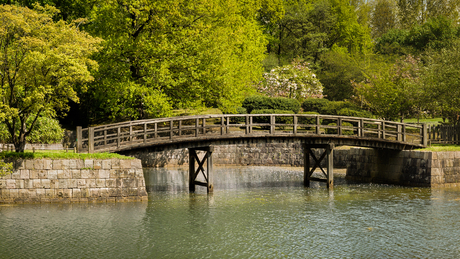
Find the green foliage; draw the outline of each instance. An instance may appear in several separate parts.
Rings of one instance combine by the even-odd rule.
[[[318,73],[318,77],[323,85],[324,89],[324,94],[328,99],[338,101],[348,99],[350,99],[353,93],[353,87],[350,81],[357,80],[359,81],[364,79],[361,68],[356,60],[360,58],[360,56],[353,56],[346,53],[342,53],[338,51],[331,50],[321,55],[320,62],[321,69]]]
[[[13,173],[13,163],[9,163],[2,161],[0,161],[0,177]]]
[[[312,99],[306,99],[302,104],[302,108],[304,111],[315,112],[320,114],[331,115],[347,116],[360,117],[371,118],[372,114],[369,112],[361,109],[352,102],[344,101],[330,101],[326,99],[316,99],[310,98]]]
[[[290,110],[286,110],[268,109],[258,109],[252,111],[251,114],[294,114],[294,112]],[[292,124],[293,122],[293,117],[276,117],[276,123],[279,124]],[[270,123],[270,117],[268,116],[258,116],[253,118],[253,122],[256,123]]]
[[[324,109],[322,108],[325,107],[329,105],[331,101],[327,100],[329,99],[319,98],[308,98],[301,105],[304,112],[311,112],[322,113],[320,112]]]
[[[78,102],[78,98],[73,88],[77,83],[82,87],[93,78],[89,72],[90,68],[97,68],[97,63],[90,59],[90,55],[98,51],[98,46],[100,39],[94,38],[78,29],[78,25],[62,21],[54,22],[52,18],[58,11],[54,8],[49,6],[43,7],[36,5],[34,11],[27,8],[5,5],[0,5],[0,47],[2,54],[0,58],[0,104],[3,121],[6,125],[17,152],[24,152],[26,138],[34,131],[36,122],[40,116],[55,117],[57,111],[64,112],[68,109],[68,100]],[[29,120],[33,121],[29,126],[25,123]]]
[[[277,97],[278,98],[272,98],[264,96],[251,96],[246,98],[243,102],[242,107],[246,109],[248,113],[252,113],[253,110],[260,110],[264,109],[279,110],[291,111],[295,113],[298,113],[300,109],[300,104],[297,100],[293,99]]]
[[[326,128],[325,131],[326,134],[338,134],[338,129],[336,128]],[[353,129],[344,129],[343,127],[342,131],[342,135],[352,135],[354,134]],[[341,124],[343,125],[341,126],[348,127],[353,127],[353,125],[351,123],[345,122]],[[337,123],[329,123],[328,126],[337,126]]]
[[[235,0],[222,1],[212,0],[187,1],[183,0],[149,1],[107,0],[96,6],[93,10],[88,30],[104,39],[104,48],[96,58],[101,66],[87,95],[79,93],[86,109],[90,110],[93,115],[90,121],[109,117],[114,120],[138,119],[169,116],[171,109],[178,109],[200,107],[217,107],[226,113],[232,113],[240,105],[244,97],[254,93],[255,89],[248,86],[260,80],[265,49],[267,41],[257,20],[262,17],[273,17],[279,16],[277,7],[266,1],[251,0],[242,2]],[[271,8],[265,12],[260,9],[264,6]]]
[[[135,158],[124,156],[114,153],[68,153],[64,151],[59,152],[34,152],[36,153],[28,152],[24,152],[20,153],[14,152],[0,152],[0,159],[41,159],[45,158],[52,159],[110,159],[114,158],[121,159],[135,159]]]
[[[58,120],[45,117],[38,117],[36,122],[32,129],[32,132],[26,138],[27,143],[41,143],[45,144],[60,143],[62,140],[64,135],[64,131],[59,124]],[[6,124],[0,123],[0,143],[11,143],[11,135],[8,130]],[[27,128],[30,128],[32,123],[32,118],[29,118],[26,123]],[[19,134],[19,132],[16,133]]]

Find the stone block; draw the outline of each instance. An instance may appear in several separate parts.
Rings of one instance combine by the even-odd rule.
[[[102,169],[98,170],[98,178],[101,179],[106,179],[110,177],[110,170],[107,170]]]
[[[62,160],[53,160],[53,168],[51,169],[56,170],[62,170],[63,168],[62,164]]]
[[[145,182],[144,178],[140,178],[139,177],[137,186],[140,187],[145,187]]]
[[[96,198],[100,196],[100,192],[99,194],[100,189],[98,188],[91,188],[89,189],[90,195],[89,197],[94,198]]]
[[[61,170],[48,170],[48,179],[53,180],[59,179],[58,178],[58,172]]]
[[[139,196],[139,193],[138,188],[128,188],[128,196]]]
[[[90,178],[90,170],[84,169],[83,168],[80,172],[80,175],[82,179],[85,179]]]
[[[89,188],[82,188],[80,189],[81,197],[82,198],[86,198],[90,197],[90,195]]]
[[[102,161],[100,160],[94,160],[94,164],[93,168],[96,170],[102,169]]]
[[[45,189],[45,198],[51,199],[56,198],[56,194],[55,189]]]
[[[108,188],[108,196],[111,197],[116,197],[121,196],[121,194],[120,189],[116,188]]]
[[[94,160],[90,159],[86,159],[85,161],[84,159],[84,168],[88,169],[91,168],[89,169],[94,169]]]
[[[29,170],[29,179],[39,179],[39,175],[38,177],[39,173],[38,175],[39,171],[37,170]]]
[[[80,169],[80,167],[78,165],[77,160],[71,159],[73,160],[69,160],[68,169]]]
[[[71,198],[81,198],[81,190],[77,188],[77,189],[75,188],[73,189],[72,190],[72,194]]]
[[[34,161],[34,169],[43,170],[44,168],[44,160],[40,159],[40,160],[37,159],[32,161]]]
[[[32,184],[33,188],[39,189],[37,188],[42,188],[41,181],[40,179],[32,179],[31,182],[32,180]]]
[[[96,179],[87,179],[87,185],[89,188],[93,188],[97,187],[96,183]]]
[[[0,179],[0,189],[6,189],[7,187],[7,180],[5,179]]]
[[[24,181],[23,179],[18,179],[14,180],[16,181],[16,188],[20,189],[24,189],[25,186]]]
[[[18,159],[14,161],[13,166],[16,170],[21,170],[26,169],[25,166],[25,160],[21,159]]]
[[[7,189],[15,189],[16,187],[16,180],[14,179],[6,179],[6,185]]]
[[[111,162],[111,168],[114,169],[120,169],[120,160],[118,159],[112,159]]]
[[[73,169],[75,170],[70,170],[71,174],[71,178],[74,179],[80,179],[81,177],[81,170],[79,169]]]
[[[36,189],[29,189],[27,190],[29,193],[29,198],[35,199],[38,198],[37,191]]]
[[[46,194],[45,189],[37,189],[36,188],[37,198],[43,199],[41,198],[46,198]]]
[[[120,194],[122,197],[126,197],[129,196],[129,188],[121,188],[120,190]]]
[[[132,160],[121,159],[123,160],[119,160],[121,170],[122,169],[131,169],[132,166],[131,163]]]
[[[108,170],[112,169],[112,160],[106,159],[104,160],[102,160],[102,168],[100,169]]]
[[[106,179],[96,179],[96,187],[103,188],[107,187],[106,186]]]
[[[52,164],[52,160],[50,159],[43,159],[43,169],[51,170],[53,166]]]
[[[89,170],[89,178],[92,179],[97,179],[98,177],[98,171],[100,170]]]
[[[57,175],[58,179],[68,179],[72,178],[72,173],[71,169],[66,169],[62,170],[58,170],[57,173],[58,173]],[[72,161],[76,161],[74,160],[69,160]]]
[[[26,189],[20,189],[19,188],[18,193],[19,198],[24,199],[28,199],[29,197],[29,191]]]
[[[88,180],[84,179],[76,179],[77,183],[77,187],[80,188],[84,188],[88,187],[86,181]]]
[[[21,179],[21,175],[20,171],[22,170],[14,170],[12,174],[9,175],[11,175],[11,179]]]
[[[107,188],[100,188],[99,193],[100,197],[107,198],[109,197],[109,189]]]
[[[115,188],[117,187],[117,183],[116,179],[106,179],[106,186],[110,188]]]
[[[142,169],[142,164],[141,160],[137,159],[133,159],[135,160],[131,160],[131,168],[134,169]]]
[[[38,170],[38,178],[41,179],[48,179],[48,170],[45,170],[41,169],[43,170]]]
[[[25,169],[29,169],[30,170],[35,169],[34,166],[34,160],[25,160]]]
[[[41,183],[41,188],[48,189],[50,189],[51,181],[48,179],[40,179]]]
[[[77,179],[66,179],[68,188],[77,188]]]
[[[132,178],[124,178],[126,179],[122,179],[124,189],[125,188],[137,188],[137,183],[136,179]]]
[[[20,198],[19,197],[19,189],[10,189],[9,192],[10,190],[9,194],[9,198],[14,199]]]
[[[57,179],[50,179],[50,188],[53,189],[58,189],[59,187],[59,180]]]
[[[58,179],[58,185],[60,189],[70,188],[68,186],[68,184],[67,179]]]
[[[70,161],[72,160],[61,160],[61,169],[63,169],[61,170],[70,169]]]

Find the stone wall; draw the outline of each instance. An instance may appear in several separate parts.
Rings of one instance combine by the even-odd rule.
[[[147,195],[141,162],[139,159],[129,160],[112,159],[100,160],[67,160],[36,159],[34,160],[15,160],[13,173],[0,178],[0,203],[30,203],[63,202],[103,202],[120,201],[147,200]]]
[[[303,167],[303,149],[302,144],[294,143],[286,143],[281,142],[277,143],[265,143],[249,144],[227,145],[214,145],[213,162],[216,165],[230,165],[273,166],[286,166]],[[141,160],[143,167],[149,167],[188,166],[188,149],[178,149],[159,152],[144,152],[143,150],[131,152],[125,152],[122,154],[135,157]],[[348,150],[337,148],[334,151],[334,168],[345,168],[345,163]],[[320,151],[317,151],[317,158]],[[313,163],[312,158],[310,163]]]
[[[445,186],[455,186],[460,185],[460,152],[438,152],[416,151],[395,151],[354,148],[349,151],[347,166],[347,179],[371,182],[396,184],[410,186],[424,186],[428,187]]]

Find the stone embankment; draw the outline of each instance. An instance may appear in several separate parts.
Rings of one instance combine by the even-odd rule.
[[[129,160],[112,159],[98,160],[79,160],[65,159],[61,160],[41,159],[33,160],[15,160],[13,173],[0,178],[0,203],[36,203],[59,202],[103,202],[126,201],[147,200],[147,195],[141,162],[139,159]]]
[[[364,148],[338,148],[333,150],[334,162],[334,168],[347,168],[347,179],[363,182],[370,182],[394,184],[409,186],[424,186],[429,187],[452,186],[460,185],[460,152],[401,151],[383,150]],[[301,144],[278,142],[280,143],[269,143],[230,145],[214,145],[213,160],[214,165],[269,166],[286,166],[303,167],[303,148]],[[163,167],[183,165],[188,165],[188,151],[184,149],[160,152],[145,152],[141,151],[129,152],[125,154],[141,159],[144,167]],[[313,164],[312,158],[309,164]]]

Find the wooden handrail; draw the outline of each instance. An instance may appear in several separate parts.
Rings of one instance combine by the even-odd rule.
[[[253,136],[260,134],[267,136],[281,136],[291,135],[296,137],[310,135],[315,135],[337,137],[347,137],[396,141],[403,144],[426,146],[428,142],[427,126],[425,124],[419,125],[372,119],[355,117],[308,114],[230,114],[226,115],[214,115],[186,116],[133,121],[97,126],[84,129],[77,127],[77,144],[78,152],[116,151],[121,148],[125,149],[130,146],[149,145],[168,139],[171,141],[188,139],[192,140],[213,135],[225,137],[236,135]]]

